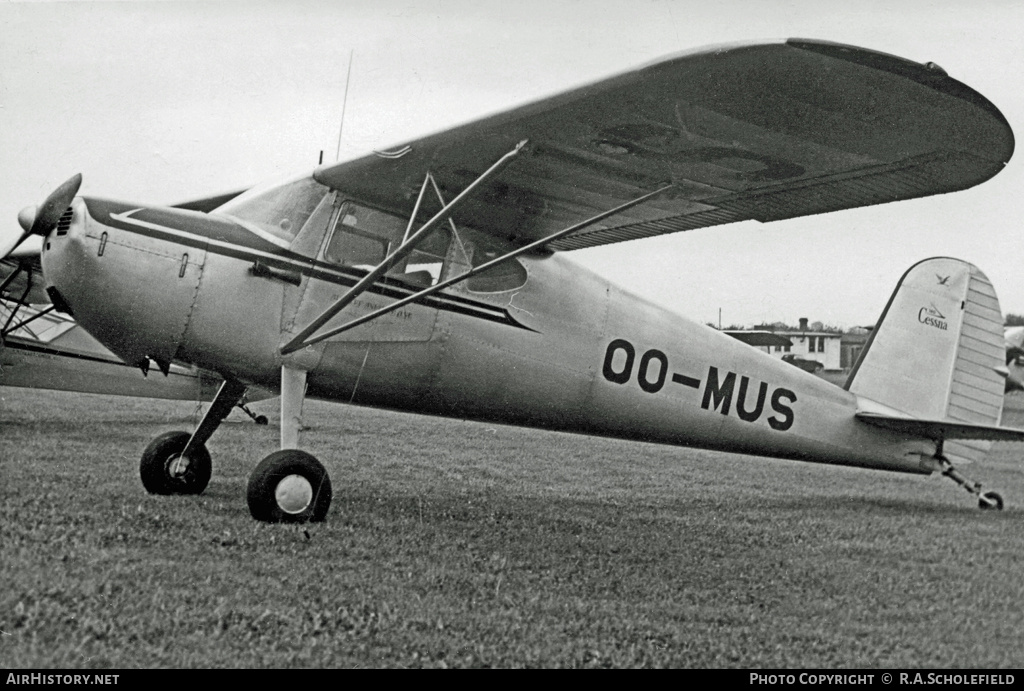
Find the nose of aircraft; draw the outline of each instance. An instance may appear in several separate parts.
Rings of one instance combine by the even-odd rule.
[[[37,207],[27,207],[21,210],[18,215],[18,220],[24,232],[9,246],[0,248],[0,259],[8,257],[30,234],[44,236],[56,226],[61,216],[70,205],[77,194],[82,182],[82,175],[79,173],[68,179],[46,197],[43,203]]]
[[[71,206],[62,209],[58,221],[44,238],[40,259],[49,300],[59,309],[72,315],[81,327],[127,363],[147,369],[151,361],[166,373],[181,344],[199,294],[200,279],[203,275],[207,244],[202,238],[207,224],[220,228],[230,221],[207,221],[204,214],[165,207],[149,207],[91,197],[59,198],[58,209],[68,200]],[[32,227],[38,226],[46,209],[41,206]]]

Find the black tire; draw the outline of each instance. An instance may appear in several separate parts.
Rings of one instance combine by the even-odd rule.
[[[140,464],[140,475],[143,486],[150,494],[165,495],[181,494],[193,495],[202,493],[209,482],[212,472],[212,464],[210,455],[204,446],[200,446],[192,451],[189,457],[182,462],[181,455],[191,437],[187,432],[175,431],[163,434],[155,438],[144,450]]]
[[[999,493],[989,491],[981,494],[979,498],[979,508],[983,510],[1002,510],[1004,507],[1003,499]]]
[[[247,500],[252,517],[258,521],[297,523],[324,521],[332,499],[332,490],[329,476],[320,462],[310,454],[296,449],[285,449],[271,454],[260,462],[250,475],[247,490]]]
[[[253,419],[257,425],[264,426],[268,425],[269,421],[267,417],[263,415],[259,415]]]

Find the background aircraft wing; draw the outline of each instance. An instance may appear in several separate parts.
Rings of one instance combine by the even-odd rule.
[[[550,250],[574,249],[750,219],[766,222],[971,188],[999,172],[1012,155],[1014,139],[1006,119],[988,100],[931,63],[924,65],[873,51],[826,42],[794,39],[780,42],[710,48],[670,57],[631,71],[383,151],[316,170],[316,179],[397,213],[410,215],[426,171],[431,171],[448,201],[519,141],[529,139],[529,148],[455,213],[456,221],[519,243],[535,240],[671,182],[675,187],[647,203],[551,243]]]
[[[218,374],[194,367],[172,364],[166,376],[154,369],[147,377],[138,367],[127,364],[103,346],[70,317],[52,312],[44,312],[45,305],[17,304],[13,301],[0,300],[0,326],[9,330],[0,334],[0,386],[35,388],[164,399],[206,401],[212,400],[223,380]],[[278,395],[261,387],[250,387],[246,393],[246,402],[254,402]]]
[[[166,377],[155,370],[145,377],[138,367],[128,365],[101,346],[90,344],[91,338],[75,325],[62,338],[52,342],[44,342],[37,339],[9,336],[0,347],[0,386],[44,389],[174,400],[211,401],[223,380],[215,373],[192,367],[172,365]],[[245,401],[249,403],[276,396],[275,392],[259,387],[252,387],[246,391]]]
[[[204,401],[212,400],[221,381],[216,375],[192,369],[173,367],[166,378],[158,372],[146,378],[138,367],[130,366],[103,348],[75,347],[59,339],[50,343],[28,338],[9,336],[0,349],[0,386],[35,388],[153,398]],[[80,342],[85,335],[76,325],[67,335]]]
[[[0,260],[0,300],[30,304],[40,304],[49,303],[49,299],[46,295],[41,265],[38,251],[34,252],[25,252],[23,248],[19,248],[8,257]]]

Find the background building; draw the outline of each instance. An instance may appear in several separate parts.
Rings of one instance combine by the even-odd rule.
[[[757,325],[754,329],[770,331],[778,336],[788,338],[792,345],[776,345],[764,348],[773,357],[781,359],[788,355],[800,359],[820,362],[825,370],[839,371],[844,368],[841,343],[843,336],[842,332],[836,329],[827,329],[819,321],[809,326],[807,318],[800,318],[798,327],[794,328],[782,323]]]

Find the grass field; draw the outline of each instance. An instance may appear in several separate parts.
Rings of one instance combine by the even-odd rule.
[[[405,415],[315,402],[307,403],[305,445],[331,472],[335,495],[328,522],[306,529],[252,522],[243,497],[249,470],[277,444],[275,400],[253,406],[273,419],[262,429],[235,412],[210,442],[215,477],[200,497],[150,497],[136,476],[139,455],[153,435],[193,424],[195,404],[0,388],[0,668],[391,666],[600,667],[1022,667],[1024,661],[1024,447],[998,444],[987,462],[963,470],[1006,498],[1005,512],[981,512],[972,497],[948,480],[812,465]],[[1003,424],[1024,427],[1024,397],[1011,402]]]

